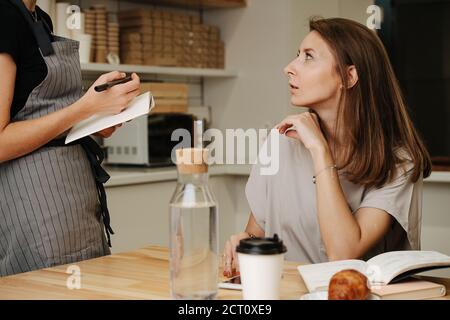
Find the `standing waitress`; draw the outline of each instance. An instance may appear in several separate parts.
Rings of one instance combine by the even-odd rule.
[[[81,75],[78,48],[78,42],[51,35],[52,24],[49,16],[35,5],[36,0],[1,0],[0,5],[0,227],[0,276],[8,275],[97,257],[109,254],[109,235],[112,231],[109,225],[109,216],[103,184],[109,177],[100,165],[103,158],[101,150],[92,138],[84,138],[71,145],[64,145],[64,139],[68,130],[78,122],[98,113],[118,114],[139,94],[140,79],[134,73],[131,81],[114,87],[101,93],[95,92],[94,86],[123,77],[123,73],[113,72],[101,76],[85,94],[81,95]],[[96,134],[102,137],[109,137],[116,128],[108,128]]]

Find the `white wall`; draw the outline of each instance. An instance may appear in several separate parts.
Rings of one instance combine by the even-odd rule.
[[[261,128],[273,126],[287,110],[289,105],[289,98],[285,79],[282,70],[293,54],[289,49],[290,40],[288,15],[291,1],[255,0],[249,0],[247,8],[223,11],[209,12],[205,14],[204,22],[219,25],[226,45],[226,67],[238,70],[240,76],[236,79],[226,80],[208,80],[205,84],[205,100],[207,105],[211,105],[213,109],[213,126],[220,129],[231,128]]]
[[[450,256],[450,183],[425,183],[423,195],[422,224],[421,241],[422,239],[422,250],[432,250],[441,252]],[[430,275],[437,275],[450,277],[450,269],[444,269],[442,270],[429,272]]]

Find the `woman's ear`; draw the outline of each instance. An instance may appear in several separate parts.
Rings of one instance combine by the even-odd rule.
[[[352,65],[348,67],[347,72],[347,77],[348,81],[347,88],[348,89],[352,88],[358,81],[358,74],[355,66],[353,65]]]

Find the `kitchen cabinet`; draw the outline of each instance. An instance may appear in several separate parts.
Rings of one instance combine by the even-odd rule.
[[[135,249],[150,244],[155,244],[165,246],[169,246],[169,203],[176,186],[177,172],[175,167],[155,169],[120,169],[107,167],[106,169],[112,177],[106,184],[106,190],[108,198],[108,205],[111,217],[111,225],[115,233],[112,237],[112,252],[121,252]],[[233,234],[244,229],[248,219],[249,211],[244,190],[250,169],[249,165],[234,166],[218,165],[209,168],[210,176],[209,180],[210,186],[216,196],[219,210],[219,247],[221,251],[227,239]]]

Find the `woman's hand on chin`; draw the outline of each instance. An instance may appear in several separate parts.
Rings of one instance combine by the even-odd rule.
[[[304,113],[293,115],[286,117],[283,121],[279,123],[276,127],[279,131],[279,133],[298,140],[302,142],[308,150],[312,151],[317,150],[325,150],[328,146],[327,142],[322,132],[320,127],[318,118],[316,114],[309,112],[304,112]]]

